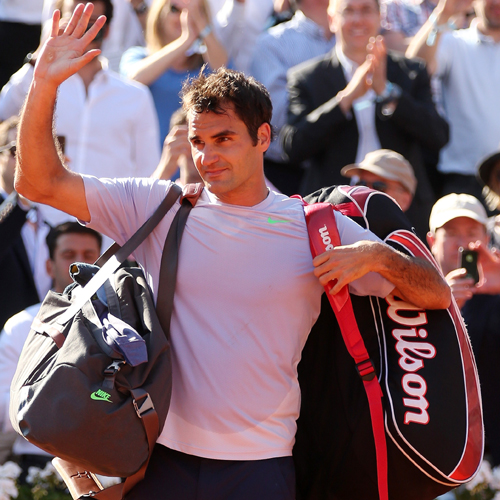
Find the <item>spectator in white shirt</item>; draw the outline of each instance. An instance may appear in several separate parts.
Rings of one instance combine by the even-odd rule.
[[[47,271],[53,280],[53,290],[61,294],[67,286],[72,283],[68,270],[70,265],[75,262],[92,263],[99,257],[102,239],[99,233],[76,222],[68,222],[53,228],[47,236],[47,244],[50,256],[46,262]],[[30,330],[32,321],[42,305],[38,303],[20,312],[9,319],[0,335],[0,435],[6,436],[13,432],[9,417],[10,387],[22,349]],[[23,478],[26,474],[30,466],[42,466],[52,457],[42,450],[18,436],[13,447],[13,451],[23,470]]]
[[[468,193],[483,201],[482,187],[476,179],[477,167],[481,159],[495,151],[500,140],[500,122],[498,118],[500,111],[500,62],[500,9],[498,0],[479,0],[473,4],[477,15],[469,28],[451,31],[450,26],[452,19],[469,11],[471,3],[454,0],[440,0],[429,19],[415,36],[406,53],[408,57],[421,57],[426,61],[429,72],[440,81],[442,102],[446,117],[450,124],[450,142],[441,150],[438,168],[444,179],[442,191],[443,196],[450,193]]]
[[[55,127],[57,134],[66,137],[66,156],[70,159],[69,167],[75,172],[108,177],[126,177],[149,176],[157,166],[160,156],[160,144],[157,118],[151,94],[145,86],[124,78],[109,70],[105,58],[95,59],[70,78],[60,87],[56,109]],[[19,112],[32,80],[33,68],[32,64],[25,64],[11,79],[0,94],[0,120]],[[109,19],[113,7],[110,0],[96,0],[92,22],[102,13]],[[65,1],[64,14],[71,13],[77,1]],[[106,25],[100,40],[92,42],[93,48],[100,48],[107,33]]]

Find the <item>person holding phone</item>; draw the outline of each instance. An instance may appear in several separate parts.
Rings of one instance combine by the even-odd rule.
[[[496,251],[488,249],[489,237],[487,229],[488,219],[485,209],[479,200],[471,195],[454,193],[443,197],[437,201],[432,210],[429,223],[430,231],[427,235],[427,240],[432,252],[444,274],[467,326],[475,356],[481,384],[484,422],[487,446],[486,455],[493,466],[500,465],[500,429],[498,422],[500,411],[500,379],[496,371],[500,350],[500,287],[498,283],[499,267],[499,258]],[[474,273],[478,280],[477,284]]]
[[[487,229],[488,217],[484,207],[477,198],[467,194],[457,194],[453,193],[439,199],[433,207],[430,217],[429,224],[430,230],[427,234],[427,241],[451,288],[458,305],[461,309],[475,294],[491,293],[490,284],[482,267],[483,260],[487,262],[489,239]]]

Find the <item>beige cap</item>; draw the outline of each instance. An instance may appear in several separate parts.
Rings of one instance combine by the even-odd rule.
[[[343,176],[350,177],[360,174],[360,170],[371,172],[383,178],[400,182],[413,196],[416,190],[417,182],[412,166],[403,156],[391,150],[385,149],[381,149],[368,153],[365,157],[359,164],[354,164],[348,165],[342,168],[341,173]]]
[[[430,215],[429,226],[431,231],[434,232],[448,222],[453,219],[460,217],[465,217],[470,218],[484,225],[487,224],[488,217],[485,209],[479,200],[473,196],[466,194],[459,194],[453,193],[440,198],[434,205]]]

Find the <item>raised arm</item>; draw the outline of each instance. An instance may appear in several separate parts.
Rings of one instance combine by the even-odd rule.
[[[394,293],[409,302],[423,309],[443,309],[449,307],[451,300],[451,291],[445,280],[435,268],[426,259],[410,257],[398,251],[383,243],[367,241],[360,241],[352,245],[339,246],[316,257],[313,261],[315,268],[315,274],[323,286],[335,279],[337,280],[330,293],[335,294],[339,292],[342,287],[363,276],[369,272],[377,272],[389,281],[395,286]]]
[[[146,85],[150,85],[154,82],[170,68],[186,58],[186,53],[197,40],[206,44],[206,51],[203,55],[203,59],[207,62],[212,69],[216,69],[226,64],[228,60],[227,53],[213,31],[210,22],[209,16],[204,12],[200,0],[188,0],[180,15],[181,33],[179,37],[143,59],[135,63],[127,73],[128,77]]]
[[[37,61],[33,78],[21,116],[18,137],[15,187],[18,192],[30,200],[50,205],[82,220],[89,221],[90,215],[86,201],[83,179],[80,175],[70,171],[64,166],[56,146],[53,133],[53,118],[58,86],[100,53],[97,49],[87,50],[88,46],[105,23],[105,17],[101,16],[89,30],[85,33],[93,8],[93,4],[79,4],[63,33],[59,33],[60,12],[56,10],[53,15],[51,35],[45,43]]]
[[[429,18],[413,38],[406,52],[406,56],[410,58],[419,57],[425,60],[427,65],[427,70],[431,76],[436,70],[436,54],[441,34],[445,30],[448,23],[453,17],[469,10],[473,0],[440,0]]]

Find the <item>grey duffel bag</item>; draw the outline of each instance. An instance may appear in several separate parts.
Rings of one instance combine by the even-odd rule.
[[[176,277],[178,253],[182,232],[188,215],[202,188],[191,184],[191,192],[185,193],[166,240],[162,258],[159,289],[156,310],[147,282],[140,268],[119,267],[152,230],[178,198],[180,189],[173,185],[162,204],[145,224],[118,251],[106,252],[103,260],[108,260],[84,287],[74,284],[62,294],[49,292],[43,303],[24,346],[11,388],[10,418],[15,430],[30,442],[59,458],[54,463],[63,476],[74,498],[90,496],[101,499],[119,499],[143,477],[156,440],[163,427],[169,407],[171,391],[171,367],[169,331]],[[93,473],[128,478],[125,482],[103,491]],[[71,271],[77,275],[83,274],[86,265],[73,264]]]

